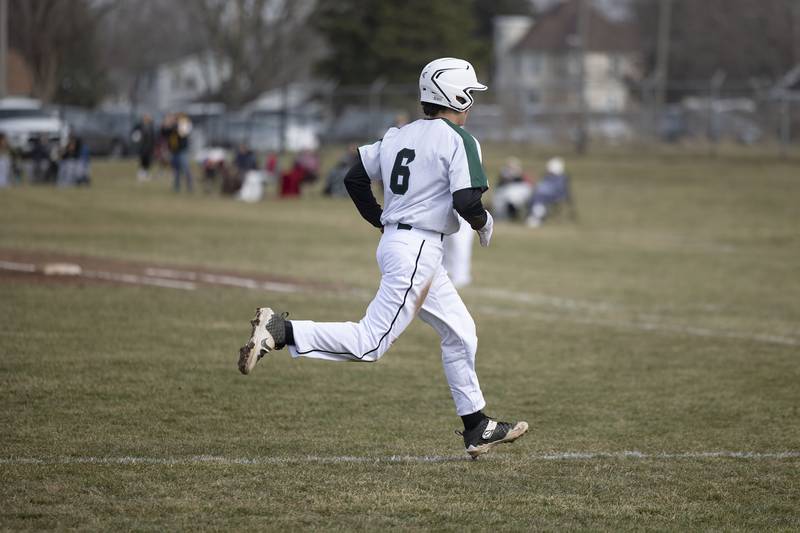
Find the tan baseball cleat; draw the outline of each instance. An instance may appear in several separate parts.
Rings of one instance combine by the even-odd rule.
[[[241,348],[239,354],[238,367],[242,374],[249,374],[260,359],[274,350],[282,349],[285,344],[285,323],[288,313],[276,314],[271,308],[257,308],[255,317],[251,322],[252,330],[249,342]]]

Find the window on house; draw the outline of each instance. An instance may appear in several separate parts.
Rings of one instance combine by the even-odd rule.
[[[621,58],[617,55],[612,55],[609,59],[609,74],[613,77],[619,77],[621,74]]]
[[[542,56],[539,54],[532,54],[528,56],[527,71],[532,74],[537,75],[541,73],[542,67]]]
[[[576,54],[569,54],[566,59],[567,69],[568,74],[572,76],[577,76],[580,72],[580,57]]]

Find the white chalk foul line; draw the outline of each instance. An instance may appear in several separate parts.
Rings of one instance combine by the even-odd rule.
[[[193,290],[197,287],[195,283],[183,281],[131,274],[100,271],[85,271],[79,276],[90,279],[96,279],[136,285],[148,285],[165,288],[188,290]]]
[[[57,457],[10,457],[0,458],[0,464],[13,466],[28,465],[189,465],[205,464],[214,465],[281,465],[304,464],[354,464],[462,462],[471,460],[465,455],[426,455],[420,456],[400,455],[378,456],[268,456],[245,458],[205,455],[182,457],[153,457],[131,456],[107,457],[77,457],[73,456]],[[679,460],[712,459],[771,460],[800,459],[800,451],[765,452],[741,451],[658,452],[654,453],[634,451],[612,452],[560,452],[538,453],[515,456],[498,454],[487,456],[492,459],[508,459],[536,461],[614,460]]]
[[[90,270],[82,271],[78,273],[67,277],[72,277],[110,281],[121,283],[139,285],[147,285],[165,288],[188,290],[193,290],[197,287],[195,283],[151,276],[142,276],[134,274],[103,271],[94,271]],[[0,270],[4,270],[30,273],[34,273],[39,270],[35,264],[0,261]]]
[[[475,293],[481,296],[526,304],[541,305],[572,311],[608,312],[607,311],[618,309],[620,307],[609,302],[602,302],[571,299],[521,291],[514,291],[497,288],[485,288],[477,287],[470,290]]]
[[[133,274],[99,271],[83,271],[78,277],[111,281],[128,284],[145,285],[174,289],[195,290],[197,281],[210,284],[287,293],[303,292],[304,288],[297,284],[274,282],[263,282],[250,278],[236,276],[201,273],[184,270],[148,267],[144,276]],[[566,321],[583,324],[646,331],[667,332],[702,337],[738,339],[790,346],[800,346],[800,339],[785,336],[743,331],[731,331],[654,322],[650,316],[647,320],[637,321],[550,315],[539,313],[524,313],[529,318],[548,321]],[[603,312],[615,309],[615,305],[605,302],[593,302],[561,298],[529,293],[516,293],[500,289],[492,288],[472,290],[482,295],[535,305],[543,304],[569,311]],[[0,261],[0,269],[24,272],[37,272],[37,266],[32,264]],[[497,315],[519,316],[520,313],[490,306],[481,306],[483,311]],[[354,296],[369,297],[365,291],[354,289],[348,292]]]
[[[36,265],[27,263],[22,263],[7,261],[0,261],[0,269],[13,271],[24,272],[36,272]]]
[[[274,292],[296,293],[302,290],[301,286],[289,283],[271,282],[261,282],[255,279],[238,276],[202,273],[190,271],[174,269],[158,268],[146,268],[146,274],[155,277],[193,281],[198,281],[216,285],[222,285],[248,289],[262,289]]]
[[[562,322],[640,331],[670,333],[701,337],[735,339],[790,346],[800,346],[800,339],[785,336],[765,334],[755,332],[722,330],[681,325],[662,322],[643,321],[594,318],[588,318],[563,314],[558,315],[525,311],[514,311],[493,306],[477,306],[479,311],[499,316],[504,316],[550,322]]]

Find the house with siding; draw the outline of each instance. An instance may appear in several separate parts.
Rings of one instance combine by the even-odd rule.
[[[589,3],[587,10],[587,37],[583,59],[580,54],[579,17],[579,1],[567,0],[555,5],[535,18],[517,16],[496,18],[495,24],[494,61],[495,69],[493,83],[504,105],[513,107],[524,115],[534,115],[542,113],[571,113],[579,110],[581,89],[590,113],[619,113],[630,109],[633,102],[629,83],[641,80],[642,58],[639,37],[635,25],[626,19],[614,19]],[[581,60],[583,65],[585,80],[582,90],[580,80]]]

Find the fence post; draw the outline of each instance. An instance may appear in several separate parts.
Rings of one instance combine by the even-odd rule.
[[[708,112],[708,137],[710,144],[709,149],[710,155],[716,155],[720,132],[717,117],[716,104],[719,99],[720,90],[724,82],[726,76],[723,71],[717,70],[712,77],[710,81]]]
[[[375,135],[380,126],[377,124],[379,120],[378,116],[380,109],[381,99],[382,93],[386,85],[386,81],[382,78],[377,78],[371,85],[369,89],[369,100],[370,118],[369,122],[371,131],[369,133],[370,138]]]
[[[782,92],[780,105],[781,111],[781,124],[780,128],[781,132],[780,149],[780,154],[782,158],[786,158],[788,155],[788,150],[791,139],[791,105],[788,96]]]

